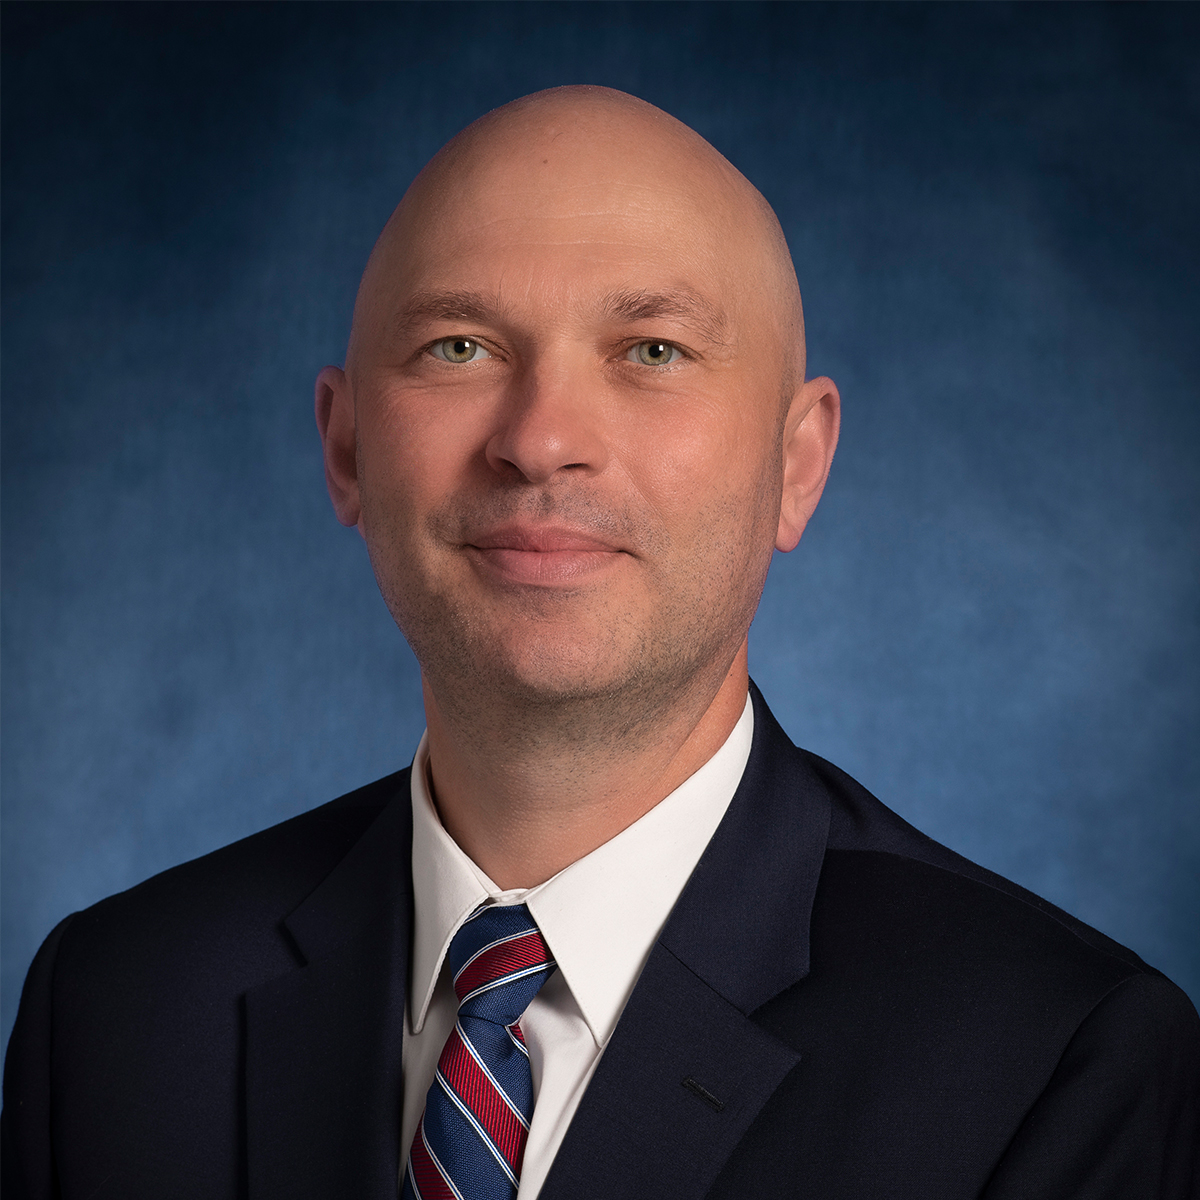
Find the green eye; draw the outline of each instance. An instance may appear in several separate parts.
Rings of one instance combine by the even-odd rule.
[[[635,361],[648,366],[664,366],[678,361],[682,356],[678,348],[669,343],[648,341],[639,343],[631,348],[626,357],[631,361]]]
[[[490,357],[487,351],[475,341],[467,338],[449,338],[435,344],[431,349],[434,356],[451,363],[460,364],[479,360]]]

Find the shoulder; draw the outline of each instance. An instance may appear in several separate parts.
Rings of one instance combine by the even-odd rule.
[[[1093,1014],[1095,1024],[1124,1023],[1131,1037],[1200,1047],[1200,1021],[1186,995],[1133,951],[1020,886],[964,858],[913,828],[837,767],[800,750],[805,766],[820,778],[831,798],[830,832],[813,908],[810,991],[841,997],[848,1019],[887,1036],[939,1039],[971,1059],[983,1049],[998,1061],[1014,1056],[1041,1078],[1053,1071],[1066,1046]]]
[[[73,915],[53,940],[56,979],[86,988],[97,977],[135,976],[149,965],[160,974],[169,974],[174,963],[201,978],[226,978],[238,963],[269,963],[284,956],[279,923],[324,880],[394,797],[407,790],[408,770],[397,772],[272,827],[166,871]]]
[[[1120,975],[1153,971],[1131,950],[1026,889],[952,851],[910,825],[839,768],[813,754],[799,752],[831,796],[831,819],[823,881],[827,891],[850,891],[881,920],[888,909],[898,921],[920,921],[925,927],[944,928],[946,937],[965,939],[998,960],[1039,961],[1039,952]]]

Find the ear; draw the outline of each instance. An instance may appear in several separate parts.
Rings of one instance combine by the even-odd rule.
[[[837,441],[840,421],[840,398],[836,385],[825,376],[806,381],[797,391],[786,416],[783,443],[783,485],[776,548],[785,553],[795,548],[821,496],[829,471]]]
[[[349,383],[343,370],[327,365],[318,375],[315,388],[315,415],[322,442],[327,486],[337,518],[344,526],[358,525],[361,512],[358,483],[354,404]]]

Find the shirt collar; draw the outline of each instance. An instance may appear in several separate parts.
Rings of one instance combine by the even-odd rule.
[[[413,1031],[421,1030],[451,939],[468,916],[483,902],[527,903],[599,1048],[607,1042],[664,923],[725,812],[744,771],[753,738],[753,711],[749,696],[742,714],[725,743],[703,766],[651,810],[619,834],[536,888],[503,891],[465,854],[440,823],[429,789],[427,736],[422,738],[412,765],[414,924],[415,928],[410,1004]]]

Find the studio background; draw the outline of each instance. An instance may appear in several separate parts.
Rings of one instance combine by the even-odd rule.
[[[414,173],[448,137],[480,113],[532,89],[595,82],[634,92],[695,126],[764,191],[786,228],[806,302],[811,372],[833,375],[845,397],[842,441],[822,505],[796,553],[777,559],[751,638],[751,670],[793,740],[836,762],[923,830],[1122,940],[1200,999],[1199,529],[1200,13],[1197,7],[709,4],[3,6],[3,1036],[6,1043],[27,965],[42,937],[68,912],[407,764],[423,727],[416,665],[379,599],[359,537],[336,524],[326,496],[310,398],[317,369],[342,358],[357,280],[377,233]]]

